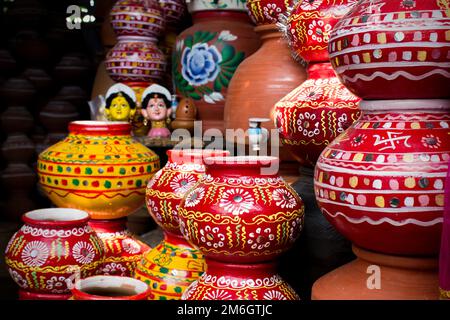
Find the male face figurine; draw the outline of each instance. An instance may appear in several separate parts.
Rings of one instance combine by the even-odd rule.
[[[113,121],[127,121],[134,116],[135,110],[135,108],[131,108],[127,100],[121,95],[119,95],[113,99],[111,103],[110,107],[105,109],[106,114],[109,119]]]

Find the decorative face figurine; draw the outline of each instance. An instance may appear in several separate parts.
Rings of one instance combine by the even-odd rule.
[[[154,83],[145,90],[142,96],[142,108],[141,112],[145,119],[151,123],[151,128],[147,135],[150,137],[155,137],[166,138],[170,137],[170,132],[167,127],[167,123],[169,120],[171,112],[171,94],[167,89]]]
[[[113,121],[132,121],[136,111],[136,97],[134,91],[129,87],[123,84],[119,83],[112,86],[108,91],[106,96],[105,111],[105,115],[108,120]]]

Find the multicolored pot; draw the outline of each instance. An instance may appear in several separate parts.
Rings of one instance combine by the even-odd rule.
[[[298,296],[295,292],[276,272],[276,266],[274,263],[246,264],[241,264],[221,263],[207,259],[208,270],[183,293],[182,300],[299,300]]]
[[[215,157],[207,160],[206,173],[195,186],[184,196],[178,211],[180,229],[184,237],[201,251],[207,257],[215,260],[232,263],[255,263],[273,259],[291,247],[300,234],[304,218],[303,214],[304,210],[303,202],[297,194],[282,178],[277,175],[278,158],[272,157],[249,157]]]
[[[445,98],[450,97],[450,72],[448,44],[450,37],[450,28],[448,21],[450,17],[449,4],[446,0],[415,1],[409,0],[396,1],[378,0],[364,0],[356,3],[352,10],[338,23],[331,33],[329,51],[332,64],[343,84],[351,91],[363,99],[412,99]]]
[[[156,38],[148,37],[136,37],[128,36],[124,37],[120,36],[117,43],[107,54],[105,62],[106,68],[110,76],[114,81],[119,82],[137,81],[144,82],[157,82],[163,79],[166,68],[166,57],[156,44]]]
[[[164,167],[149,181],[146,194],[146,202],[148,211],[157,224],[163,228],[165,235],[164,241],[146,254],[136,268],[136,278],[147,282],[152,289],[151,299],[180,299],[182,292],[203,273],[205,266],[202,254],[182,237],[179,227],[178,208],[182,199],[189,189],[194,186],[205,172],[204,158],[214,156],[228,156],[228,151],[200,149],[184,150],[173,149],[167,151],[168,161]]]
[[[133,278],[120,276],[93,276],[76,282],[74,286],[71,290],[73,295],[70,300],[147,300],[150,293],[150,289],[147,284],[143,283],[143,282]]]
[[[19,294],[20,299],[69,299],[70,291],[67,285],[73,277],[87,277],[94,274],[103,261],[104,249],[100,240],[92,229],[88,226],[89,216],[87,212],[73,209],[56,208],[54,209],[41,209],[28,212],[22,216],[24,224],[19,231],[15,233],[8,243],[5,254],[5,260],[10,274],[13,279],[20,287]]]
[[[223,114],[225,101],[229,84],[239,64],[247,57],[257,50],[260,43],[254,31],[250,20],[245,12],[223,10],[193,12],[192,17],[194,22],[193,26],[185,30],[178,36],[172,58],[172,77],[176,87],[177,94],[182,97],[194,99],[198,112],[198,118],[203,121],[203,130],[210,128],[223,129]]]
[[[183,299],[261,299],[271,289],[275,295],[284,287],[285,298],[297,299],[295,292],[276,274],[272,263],[264,263],[275,258],[291,247],[300,234],[304,220],[304,207],[302,201],[293,189],[277,174],[279,162],[278,158],[270,157],[216,157],[207,159],[206,173],[195,186],[184,197],[179,209],[180,230],[188,241],[197,247],[206,256],[207,268],[205,275],[191,285],[186,292]],[[222,290],[216,290],[219,286]]]
[[[39,155],[38,164],[38,173],[41,185],[49,198],[56,206],[80,209],[87,211],[93,219],[115,219],[129,215],[141,207],[144,203],[146,183],[159,168],[159,158],[154,152],[132,139],[130,134],[131,128],[130,124],[123,122],[75,121],[70,123],[68,137],[47,149]]]
[[[281,141],[302,165],[313,167],[324,148],[339,135],[345,131],[360,115],[358,104],[360,99],[352,94],[349,90],[340,83],[330,63],[312,63],[307,67],[309,78],[298,87],[287,95],[276,104],[274,110],[276,126],[280,134]]]
[[[450,100],[397,100],[363,101],[359,105],[364,114],[348,130],[337,138],[324,150],[317,163],[315,171],[315,192],[317,201],[323,213],[339,232],[359,247],[383,253],[403,255],[437,255],[439,250],[444,201],[444,182],[450,157]]]
[[[336,23],[350,10],[357,0],[310,0],[306,1],[298,1],[287,14],[287,19],[284,20],[284,25],[283,29],[294,57],[302,59],[308,62],[322,62],[329,61],[328,50],[328,44],[331,32]]]
[[[246,5],[249,15],[253,22],[257,25],[267,24],[271,24],[279,22],[279,16],[285,14],[288,10],[295,2],[295,0],[247,0]]]
[[[166,25],[178,26],[178,25],[183,19],[187,12],[186,2],[182,0],[158,0],[160,5],[163,10],[164,16],[165,22],[166,20]]]
[[[88,223],[103,243],[105,250],[105,255],[103,264],[100,266],[97,273],[101,275],[108,275],[128,277],[134,276],[136,264],[141,260],[143,254],[151,248],[141,241],[135,238],[126,228],[127,218],[119,218],[121,219],[109,220],[92,220]]]
[[[157,0],[119,0],[113,7],[110,14],[111,16],[111,23],[117,36],[134,36],[155,37],[159,37],[162,33],[164,29],[164,11]]]

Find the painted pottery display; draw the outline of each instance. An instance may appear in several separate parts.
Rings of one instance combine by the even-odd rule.
[[[117,44],[108,52],[105,62],[107,70],[112,80],[117,82],[138,81],[142,81],[149,82],[161,80],[165,71],[166,58],[160,49],[156,46],[156,38],[148,37],[135,37],[129,36],[125,37],[119,36]]]
[[[137,262],[141,260],[143,254],[151,248],[133,236],[127,229],[127,218],[120,218],[122,219],[106,220],[90,220],[89,224],[103,243],[105,250],[105,256],[102,264],[98,270],[98,274],[105,275],[110,275],[128,277],[134,276],[135,267]]]
[[[258,51],[248,58],[238,67],[229,87],[227,99],[225,103],[224,118],[225,128],[240,129],[247,130],[249,118],[259,117],[262,118],[273,118],[272,110],[276,102],[293,90],[306,79],[306,73],[303,67],[295,61],[291,56],[288,47],[281,34],[275,24],[269,25],[262,25],[255,28],[262,41],[262,46]],[[270,130],[275,128],[273,122],[264,123],[264,128]],[[281,149],[280,152],[282,160],[291,158],[286,152]]]
[[[246,6],[248,10],[248,13],[253,22],[257,25],[268,24],[273,24],[279,22],[280,15],[282,15],[286,13],[290,7],[294,5],[295,1],[293,0],[246,0]]]
[[[336,72],[343,84],[351,91],[363,99],[411,99],[444,98],[450,97],[450,71],[448,49],[448,42],[450,38],[450,29],[448,25],[448,20],[450,16],[448,1],[439,0],[421,1],[401,1],[365,0],[357,2],[353,9],[339,21],[331,33],[329,50],[331,61]]]
[[[202,120],[203,130],[210,128],[224,129],[223,119],[224,107],[230,82],[239,64],[259,47],[260,42],[253,30],[249,17],[240,8],[240,11],[229,10],[225,8],[219,10],[191,11],[194,25],[183,31],[177,38],[175,49],[172,56],[172,76],[179,96],[194,99],[198,112],[199,120]],[[194,5],[204,1],[192,1]]]
[[[40,183],[50,200],[57,206],[87,210],[93,219],[113,219],[127,216],[141,207],[144,203],[145,188],[148,181],[159,168],[159,158],[154,152],[132,139],[130,134],[131,130],[130,124],[121,122],[81,121],[70,122],[68,137],[47,149],[39,155],[38,168]]]
[[[110,14],[111,16],[111,23],[117,36],[133,36],[156,37],[160,36],[164,28],[164,21],[163,10],[157,0],[119,0],[113,7]]]
[[[445,197],[444,201],[445,205],[444,209],[443,226],[439,259],[439,285],[440,297],[441,299],[450,300],[450,165],[445,183]]]
[[[450,100],[396,100],[362,101],[360,107],[363,113],[360,119],[326,148],[317,162],[315,174],[315,192],[318,203],[323,213],[334,227],[357,246],[370,250],[384,253],[406,255],[436,255],[439,251],[444,201],[444,183],[450,154]]]
[[[279,160],[274,157],[216,157],[206,159],[206,173],[195,186],[184,196],[178,211],[180,229],[184,237],[205,255],[207,266],[205,275],[189,287],[185,294],[184,299],[208,299],[208,296],[214,296],[218,300],[222,299],[221,295],[234,299],[263,299],[269,288],[277,297],[281,294],[288,299],[297,299],[296,294],[276,273],[272,264],[266,262],[275,259],[292,246],[298,237],[303,226],[304,208],[302,201],[297,194],[282,178],[277,175]],[[217,285],[221,285],[221,290],[217,290]]]
[[[19,299],[66,299],[70,297],[70,291],[66,283],[73,277],[87,277],[95,274],[96,270],[103,260],[104,249],[100,240],[88,225],[89,217],[88,213],[79,210],[62,208],[34,210],[24,214],[22,218],[24,224],[18,232],[11,238],[6,249],[5,255],[9,273],[20,288]]]
[[[152,250],[148,252],[137,266],[135,277],[148,283],[152,290],[151,299],[180,299],[181,295],[185,289],[203,273],[205,266],[202,253],[195,248],[182,237],[179,227],[178,209],[181,201],[189,189],[193,187],[205,172],[204,159],[211,156],[227,156],[229,151],[192,149],[182,150],[174,149],[167,151],[168,162],[149,182],[146,193],[146,202],[148,211],[156,223],[163,228],[165,235],[164,241]]]
[[[302,84],[279,101],[274,107],[275,122],[279,132],[281,141],[302,165],[313,167],[323,149],[339,135],[345,131],[360,115],[358,104],[360,99],[352,94],[349,90],[340,83],[333,70],[330,63],[315,63],[308,66],[308,79]]]
[[[143,282],[133,278],[121,276],[92,276],[76,282],[71,290],[72,294],[71,300],[147,300],[148,297],[151,291],[147,284],[143,283]]]
[[[438,272],[438,261],[433,257],[416,257],[389,255],[367,250],[354,246],[353,250],[357,259],[327,274],[314,283],[311,300],[437,300],[439,296],[437,270]]]

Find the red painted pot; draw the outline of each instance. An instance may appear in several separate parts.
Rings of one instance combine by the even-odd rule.
[[[340,20],[331,33],[329,51],[332,64],[344,85],[351,91],[364,99],[412,99],[445,98],[450,97],[450,69],[448,43],[450,39],[450,27],[448,23],[450,14],[448,1],[418,1],[406,0],[402,1],[364,0],[358,2],[348,14]]]
[[[88,278],[77,281],[71,290],[73,295],[71,300],[147,300],[148,296],[150,295],[151,291],[147,284],[139,280],[133,278],[120,276],[93,276]]]
[[[277,23],[281,15],[285,14],[288,9],[294,4],[295,0],[246,0],[246,6],[248,10],[248,13],[253,22],[257,25],[270,24]]]
[[[450,157],[450,100],[385,100],[383,101],[361,101],[360,108],[363,112],[361,118],[327,147],[318,160],[315,171],[315,191],[317,202],[325,216],[343,236],[362,248],[383,253],[403,255],[437,255],[439,250],[444,201],[444,182]]]
[[[272,262],[256,264],[241,264],[221,263],[208,259],[207,262],[208,268],[206,272],[183,293],[182,300],[298,300],[299,298],[295,292],[276,272],[276,264]]]
[[[22,216],[24,224],[18,232],[12,237],[7,246],[5,254],[5,259],[10,275],[20,288],[19,294],[21,299],[66,299],[70,297],[70,291],[67,284],[72,276],[88,277],[95,274],[96,270],[103,261],[104,249],[100,240],[88,225],[89,217],[88,213],[79,210],[58,208],[56,209],[41,209],[28,212]]]
[[[302,201],[294,190],[277,174],[279,162],[278,158],[270,157],[216,157],[207,160],[206,173],[196,185],[194,189],[190,190],[183,199],[178,210],[180,229],[184,237],[197,247],[207,257],[218,261],[232,263],[255,263],[272,260],[291,247],[300,234],[303,224],[303,218],[304,206]]]
[[[276,104],[274,109],[276,125],[280,134],[281,141],[302,165],[313,167],[324,148],[339,135],[345,131],[360,115],[358,107],[359,99],[340,83],[330,63],[315,63],[309,65],[308,70],[309,78],[298,87],[287,95]]]
[[[288,13],[288,17],[285,23],[285,33],[292,51],[294,57],[303,59],[308,62],[323,62],[329,60],[328,53],[328,43],[332,29],[335,25],[350,9],[355,4],[356,0],[309,0],[307,1],[299,1],[293,6],[292,10]]]
[[[150,247],[133,236],[126,228],[127,218],[119,218],[121,219],[107,220],[90,220],[89,224],[103,243],[105,250],[105,255],[104,260],[97,273],[101,275],[108,275],[128,277],[134,276],[136,264],[141,260],[144,253],[150,249]]]

